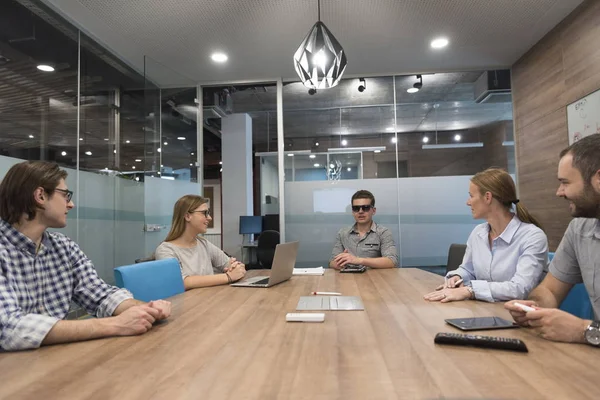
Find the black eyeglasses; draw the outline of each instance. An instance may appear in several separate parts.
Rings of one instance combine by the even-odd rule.
[[[357,206],[352,206],[352,211],[356,213],[361,211],[361,208],[364,212],[368,212],[374,207],[371,205],[361,205]]]
[[[67,202],[70,202],[72,198],[73,194],[73,192],[69,190],[65,189],[60,189],[56,188],[55,191],[58,191],[64,194]]]
[[[210,210],[208,209],[206,210],[201,210],[191,211],[188,213],[200,213],[204,214],[205,217],[209,217],[211,214],[210,215]]]

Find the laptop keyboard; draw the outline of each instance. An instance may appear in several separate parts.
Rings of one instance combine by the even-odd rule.
[[[269,277],[262,279],[254,282],[251,284],[256,285],[268,284],[269,280]]]

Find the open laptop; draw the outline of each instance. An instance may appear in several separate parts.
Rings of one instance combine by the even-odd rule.
[[[270,287],[290,279],[292,275],[296,260],[298,249],[299,241],[276,245],[272,267],[270,276],[258,276],[247,279],[243,281],[231,284],[231,286],[240,287]]]

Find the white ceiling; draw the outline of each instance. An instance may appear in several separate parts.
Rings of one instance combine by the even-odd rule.
[[[144,56],[148,56],[145,69],[155,82],[162,86],[191,85],[196,82],[203,83],[270,80],[281,76],[285,80],[296,78],[292,60],[294,52],[317,18],[317,0],[43,0],[140,71],[144,71]],[[522,55],[583,1],[580,0],[321,0],[321,18],[337,38],[347,53],[348,61],[347,76],[398,74],[482,69],[509,67]],[[450,40],[449,48],[436,52],[429,47],[430,39],[445,34]],[[226,65],[215,65],[208,56],[218,49],[230,55]]]

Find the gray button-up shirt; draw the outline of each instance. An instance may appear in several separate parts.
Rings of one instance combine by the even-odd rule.
[[[398,254],[392,233],[388,228],[378,225],[372,221],[371,229],[361,239],[355,223],[352,227],[343,228],[338,232],[335,244],[332,251],[332,255],[330,261],[345,250],[347,249],[350,254],[360,258],[373,258],[386,257],[392,260],[396,267],[398,264]]]
[[[571,284],[584,283],[591,300],[596,318],[600,317],[600,220],[592,218],[576,218],[571,221],[562,239],[549,268],[551,274],[561,281]]]

